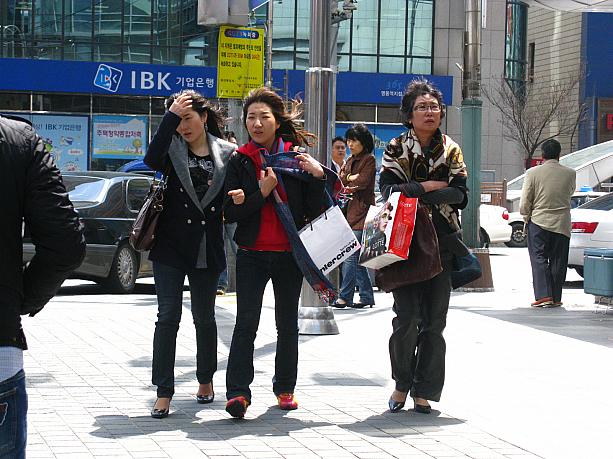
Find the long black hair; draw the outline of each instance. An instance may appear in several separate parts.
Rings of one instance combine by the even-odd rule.
[[[315,135],[301,128],[296,121],[302,113],[301,108],[302,103],[298,100],[291,100],[291,110],[288,111],[282,98],[278,94],[268,87],[261,87],[251,90],[243,102],[243,122],[246,128],[247,115],[249,106],[255,103],[263,103],[269,106],[275,119],[280,125],[276,132],[276,136],[281,137],[284,141],[288,141],[295,145],[308,146],[312,146],[316,139]]]
[[[199,114],[207,113],[206,127],[207,131],[218,138],[224,139],[223,132],[223,127],[225,122],[225,118],[220,108],[215,106],[207,99],[203,95],[196,91],[190,89],[186,90],[183,90],[168,97],[165,104],[167,109],[172,105],[175,99],[181,95],[186,95],[191,96],[192,102],[192,109]]]

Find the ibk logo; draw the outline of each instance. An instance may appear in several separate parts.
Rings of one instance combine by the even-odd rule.
[[[94,86],[98,87],[107,91],[115,93],[118,89],[120,84],[123,72],[116,68],[109,66],[105,64],[100,64],[98,68],[93,82]]]

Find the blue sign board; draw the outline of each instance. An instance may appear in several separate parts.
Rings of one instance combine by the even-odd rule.
[[[117,95],[156,96],[164,97],[184,89],[194,89],[208,98],[216,98],[217,86],[217,69],[212,67],[178,66],[143,64],[110,63],[21,59],[5,59],[0,59],[0,90]],[[337,77],[337,103],[358,103],[399,105],[405,87],[414,79],[422,75],[347,72],[340,72]],[[305,75],[304,70],[283,70],[273,69],[273,84],[284,95],[293,98],[299,95],[304,99]],[[441,90],[447,105],[452,104],[453,77],[447,76],[423,75]]]
[[[0,90],[11,90],[116,95],[166,96],[184,89],[195,89],[206,97],[214,98],[216,93],[216,69],[209,67],[132,64],[20,59],[0,59]]]

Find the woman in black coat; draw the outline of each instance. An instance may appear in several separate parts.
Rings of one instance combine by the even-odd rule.
[[[214,309],[218,278],[225,267],[222,222],[223,186],[228,160],[236,146],[223,140],[221,130],[222,116],[203,96],[193,90],[187,90],[170,97],[166,102],[167,110],[143,160],[151,168],[169,175],[164,204],[156,232],[154,245],[148,256],[153,263],[154,278],[158,302],[158,318],[154,332],[152,382],[157,388],[157,400],[151,412],[152,418],[168,417],[170,401],[174,393],[174,369],[177,334],[181,317],[184,279],[188,277],[191,296],[191,309],[196,332],[197,349],[196,353],[198,388],[196,396],[198,403],[211,403],[214,398],[212,378],[217,368],[217,333]]]

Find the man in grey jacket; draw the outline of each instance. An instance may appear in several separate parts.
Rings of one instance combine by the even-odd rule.
[[[27,436],[27,398],[23,365],[23,352],[27,347],[20,316],[25,314],[34,315],[53,297],[65,278],[81,263],[85,250],[82,227],[62,182],[59,171],[50,155],[45,150],[42,140],[25,120],[7,118],[0,116],[0,207],[2,214],[0,221],[0,458],[24,459]],[[35,255],[24,270],[23,263],[23,225],[29,230],[35,249]]]
[[[524,181],[520,203],[520,212],[527,223],[528,239],[528,247],[532,270],[535,300],[530,306],[537,307],[561,307],[562,286],[566,276],[569,245],[571,232],[570,201],[576,185],[576,174],[574,170],[559,164],[561,147],[558,141],[551,139],[544,142],[541,147],[544,163],[527,171]]]

